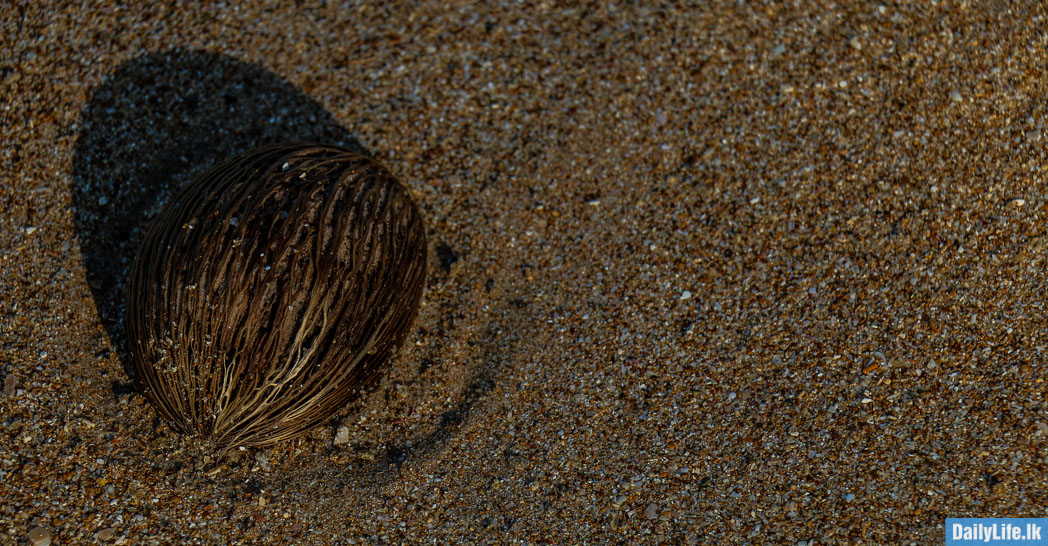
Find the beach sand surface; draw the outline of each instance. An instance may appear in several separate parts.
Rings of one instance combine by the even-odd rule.
[[[1041,2],[706,2],[697,7],[525,2],[486,6],[435,2],[206,2],[148,6],[18,0],[0,5],[0,542],[7,544],[864,544],[942,544],[946,517],[1048,517],[1048,408],[1045,397],[1048,182],[1048,20]],[[354,148],[376,157],[409,187],[426,221],[431,258],[420,316],[380,382],[323,426],[291,443],[215,458],[204,441],[172,432],[134,387],[124,347],[124,281],[142,231],[173,191],[224,157],[268,142],[310,140]]]

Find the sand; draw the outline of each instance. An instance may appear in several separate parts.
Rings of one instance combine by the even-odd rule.
[[[798,2],[786,7],[715,1],[696,8],[516,3],[497,7],[433,4],[262,2],[154,7],[15,1],[0,11],[0,543],[71,544],[942,544],[946,516],[1046,517],[1048,426],[1045,397],[1048,92],[1045,6],[1039,3],[918,2],[903,4]],[[230,153],[280,140],[314,140],[360,148],[378,158],[409,186],[425,215],[432,257],[421,313],[408,340],[378,386],[322,427],[293,443],[214,459],[200,440],[177,435],[158,418],[125,372],[122,286],[140,231],[174,189]]]

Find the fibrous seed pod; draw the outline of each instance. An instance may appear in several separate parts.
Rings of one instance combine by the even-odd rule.
[[[377,378],[382,366],[402,342],[416,314],[423,289],[427,246],[421,216],[404,186],[374,160],[338,148],[307,144],[285,144],[258,148],[222,162],[180,191],[154,220],[144,238],[128,278],[126,319],[130,359],[141,391],[167,421],[185,433],[205,437],[217,451],[240,445],[263,445],[289,439],[326,420]]]

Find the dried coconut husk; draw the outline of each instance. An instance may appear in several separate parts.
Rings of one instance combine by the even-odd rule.
[[[216,451],[242,445],[265,445],[290,439],[325,421],[372,382],[404,338],[418,310],[426,267],[426,244],[422,218],[405,188],[377,161],[337,148],[307,144],[265,146],[224,161],[182,190],[154,220],[140,247],[128,280],[127,329],[131,361],[141,390],[164,418],[180,431],[208,439]]]

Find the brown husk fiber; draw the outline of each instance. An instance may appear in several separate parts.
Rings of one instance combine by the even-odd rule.
[[[130,358],[140,390],[176,429],[209,440],[215,449],[285,442],[331,417],[378,376],[382,365],[392,356],[417,313],[426,267],[426,245],[421,217],[403,187],[377,162],[338,148],[301,144],[278,144],[251,150],[222,162],[180,191],[157,217],[145,235],[129,276],[126,319]]]

